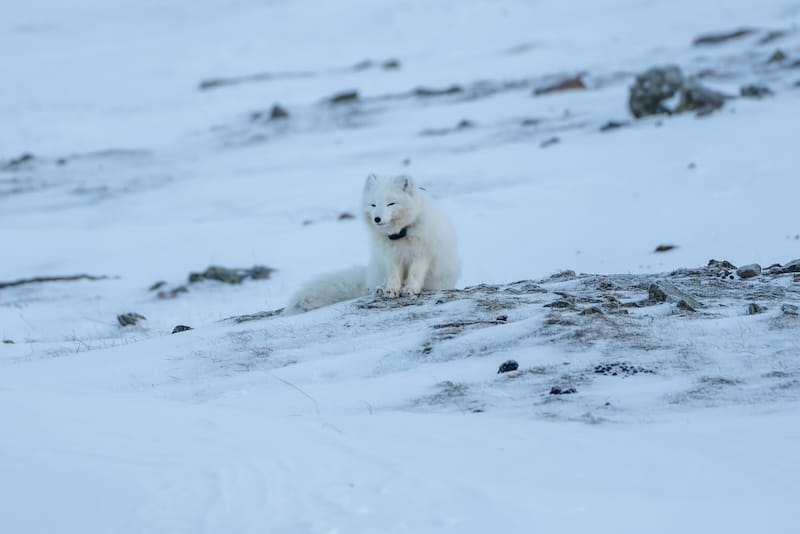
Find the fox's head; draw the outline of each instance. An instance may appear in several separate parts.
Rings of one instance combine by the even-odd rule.
[[[362,211],[366,222],[370,228],[382,234],[391,235],[395,234],[414,223],[419,213],[419,203],[416,188],[411,177],[404,175],[391,177],[372,174],[367,177],[364,189]]]

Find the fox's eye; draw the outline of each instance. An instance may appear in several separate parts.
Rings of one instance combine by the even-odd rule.
[[[372,206],[373,208],[377,206],[375,204],[371,204],[371,208]]]
[[[393,201],[392,203],[388,203],[387,206],[388,207],[390,207],[396,204]]]

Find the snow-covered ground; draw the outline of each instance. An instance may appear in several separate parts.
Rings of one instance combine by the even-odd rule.
[[[800,258],[800,161],[796,151],[800,95],[800,1],[624,0],[385,1],[129,0],[29,0],[0,7],[0,340],[0,532],[340,532],[757,532],[795,533],[800,481],[800,320],[780,305],[799,305],[800,277],[790,273],[713,283],[714,272],[700,269],[671,278],[708,305],[692,314],[667,303],[625,307],[647,297],[648,274],[704,266],[712,258],[766,265]],[[292,317],[273,316],[241,322],[228,318],[282,307],[295,287],[312,275],[366,262],[366,235],[356,215],[361,186],[369,172],[410,174],[443,204],[458,228],[464,271],[459,287],[491,286],[409,302],[359,301]],[[734,96],[744,84],[766,84],[774,94],[761,99],[735,98],[705,118],[689,114],[632,119],[627,108],[628,88],[637,72],[673,63],[708,86]],[[275,268],[271,278],[231,285],[210,281],[187,284],[186,277],[211,265]],[[580,73],[587,89],[534,95],[532,91]],[[694,46],[697,35],[743,28],[753,32],[718,44]],[[84,274],[109,278],[1,286],[15,279]],[[148,288],[159,280],[164,292],[186,284],[189,291],[164,299]],[[131,311],[148,318],[123,328],[115,316]],[[333,106],[329,98],[354,89],[359,99]],[[549,276],[565,269],[617,277]],[[507,358],[519,362],[519,372],[495,374]],[[269,120],[274,103],[287,110],[289,118]],[[750,301],[766,305],[764,313],[746,315]],[[610,120],[630,123],[619,129],[600,131]],[[599,365],[642,371],[605,373]],[[678,246],[665,254],[652,252],[662,243]],[[178,323],[195,329],[170,335]],[[550,396],[555,386],[577,392]]]

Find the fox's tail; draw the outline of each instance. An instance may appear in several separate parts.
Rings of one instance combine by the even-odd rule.
[[[306,312],[314,309],[367,295],[366,280],[366,267],[359,266],[320,275],[308,281],[295,292],[290,299],[283,314],[293,314]]]

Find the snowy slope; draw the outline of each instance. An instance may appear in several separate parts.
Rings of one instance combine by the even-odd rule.
[[[800,494],[798,449],[800,322],[781,305],[799,305],[797,274],[720,281],[714,270],[696,269],[713,258],[766,265],[800,258],[796,117],[800,115],[800,3],[793,1],[744,2],[620,0],[463,2],[157,1],[35,0],[0,8],[3,79],[0,91],[0,281],[87,273],[109,278],[0,287],[0,340],[0,382],[0,532],[529,532],[555,528],[570,532],[795,532],[794,504]],[[368,172],[411,174],[439,199],[458,227],[464,272],[459,286],[479,289],[396,303],[368,299],[302,315],[237,322],[229,318],[282,307],[293,289],[311,275],[366,262],[365,232],[355,215],[362,181]],[[673,63],[708,86],[735,96],[743,84],[767,84],[774,94],[762,99],[733,98],[714,114],[631,119],[625,102],[635,73]],[[231,285],[210,281],[187,284],[187,275],[211,265],[276,268],[271,278]],[[623,307],[647,299],[647,284],[669,278],[708,305],[692,314],[667,303]],[[698,34],[751,28],[752,33],[713,45],[693,46]],[[587,89],[534,95],[533,91],[579,73]],[[654,372],[609,377],[595,367],[610,364]],[[161,279],[163,292],[186,284],[188,291],[166,299],[147,289]],[[115,316],[131,311],[147,317],[136,326],[120,327]],[[358,101],[332,105],[331,96],[356,89]],[[518,360],[520,371],[497,375],[500,362]],[[287,119],[269,120],[276,102],[290,114]],[[746,315],[750,301],[767,306],[762,314]],[[611,132],[599,129],[610,120],[630,123]],[[612,276],[549,276],[563,270]],[[555,386],[576,389],[575,394],[549,395]],[[170,336],[178,323],[195,329]],[[660,243],[678,247],[656,255]],[[561,298],[566,308],[544,307]]]

